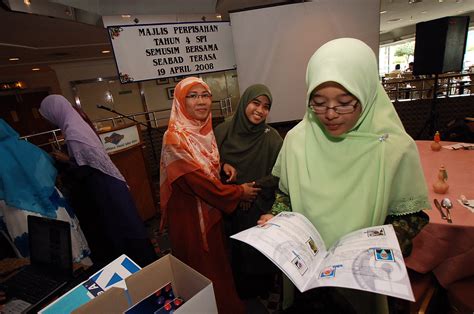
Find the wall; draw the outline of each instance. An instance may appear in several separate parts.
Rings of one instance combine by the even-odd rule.
[[[165,84],[158,84],[156,80],[145,81],[140,83],[133,83],[121,84],[116,80],[110,80],[109,78],[117,78],[117,73],[115,63],[113,59],[106,60],[60,64],[56,64],[51,66],[56,72],[62,93],[71,103],[75,102],[74,93],[71,86],[71,81],[75,84],[82,108],[92,120],[98,120],[113,117],[118,115],[96,107],[97,104],[102,104],[124,114],[129,114],[146,111],[163,110],[163,112],[156,114],[160,126],[166,125],[170,112],[172,100],[168,98],[168,89],[176,86],[179,79],[170,77]],[[200,75],[210,85],[213,95],[213,99],[217,101],[230,96],[235,107],[239,99],[239,92],[236,71],[227,71]],[[113,98],[113,102],[107,103],[105,96],[105,92],[110,92]],[[77,82],[83,80],[94,80],[98,78],[108,78],[99,82]],[[143,100],[140,94],[140,84],[143,91]],[[147,104],[145,109],[143,101]],[[137,120],[144,122],[143,118]]]
[[[112,58],[108,59],[70,63],[51,64],[50,66],[56,73],[60,86],[61,91],[64,97],[65,97],[72,103],[74,102],[74,98],[70,82],[80,80],[95,79],[99,77],[115,77],[117,74],[114,60]]]

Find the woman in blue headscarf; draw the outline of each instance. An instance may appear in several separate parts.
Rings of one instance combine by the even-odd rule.
[[[73,253],[73,257],[76,262],[89,255],[89,249],[74,212],[70,208],[59,191],[55,188],[56,170],[52,158],[41,149],[26,141],[19,139],[19,136],[4,120],[0,119],[0,154],[1,158],[0,167],[0,229],[9,235],[14,244],[18,255],[22,257],[29,256],[27,225],[27,216],[32,215],[67,221],[71,226],[71,234]]]

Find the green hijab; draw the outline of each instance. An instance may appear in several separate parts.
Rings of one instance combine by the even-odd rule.
[[[327,245],[331,246],[342,236],[352,231],[366,227],[383,224],[387,215],[391,214],[398,215],[416,212],[428,207],[427,190],[415,142],[405,131],[393,106],[379,81],[376,57],[371,48],[360,40],[349,38],[342,38],[328,42],[317,50],[308,63],[306,78],[307,88],[306,107],[313,89],[326,82],[335,82],[341,85],[357,98],[362,106],[362,111],[358,121],[352,130],[339,137],[332,137],[318,120],[313,112],[308,108],[302,121],[287,134],[280,154],[273,170],[274,175],[280,177],[280,189],[289,195],[293,210],[302,213],[315,225]]]
[[[266,124],[265,121],[257,125],[250,122],[245,113],[248,104],[254,99],[263,95],[267,97],[272,105],[272,96],[269,90],[265,85],[260,84],[256,84],[247,88],[242,95],[235,113],[232,119],[217,126],[214,132],[219,150],[221,161],[233,165],[238,171],[237,183],[239,184],[256,180],[271,174],[272,169],[277,157],[282,144],[282,139],[276,130]]]

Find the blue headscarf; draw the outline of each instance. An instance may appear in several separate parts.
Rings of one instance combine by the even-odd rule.
[[[55,190],[55,181],[57,172],[53,164],[53,159],[45,152],[32,144],[20,139],[18,133],[13,130],[3,119],[0,119],[0,200],[4,200],[7,205],[17,208],[37,213],[52,218],[56,218],[56,206],[51,202],[50,197]]]

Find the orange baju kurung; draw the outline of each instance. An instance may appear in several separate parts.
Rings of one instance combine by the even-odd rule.
[[[172,195],[168,202],[168,223],[172,254],[208,278],[212,281],[219,313],[244,313],[245,309],[236,292],[231,269],[226,253],[222,214],[229,214],[237,207],[242,191],[241,187],[237,185],[225,185],[216,180],[211,180],[200,170],[196,170],[180,177],[172,183]],[[201,204],[208,203],[201,207],[205,223],[205,236],[202,235],[198,205],[198,199]],[[207,242],[207,251],[206,246],[204,242]]]

